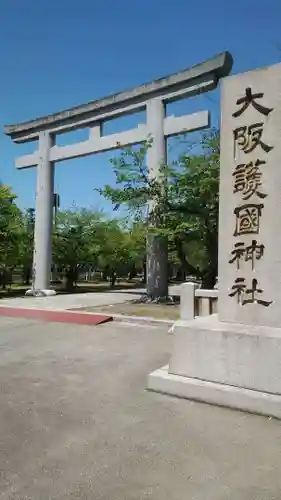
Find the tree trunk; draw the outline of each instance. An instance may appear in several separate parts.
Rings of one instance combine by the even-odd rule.
[[[113,287],[114,287],[114,286],[116,282],[117,276],[115,271],[113,271],[112,273],[111,271],[110,280],[110,286]]]
[[[164,299],[168,297],[168,242],[167,238],[159,235],[151,234],[147,236],[147,296],[152,300]]]
[[[136,269],[135,264],[132,264],[128,277],[130,281],[131,280],[136,277],[137,272]]]
[[[211,267],[203,274],[202,279],[202,288],[205,289],[212,290],[214,287],[216,283],[217,279],[217,269]]]
[[[218,268],[218,237],[217,233],[216,228],[212,228],[207,232],[206,241],[206,249],[207,251],[209,264],[207,269],[203,272],[202,279],[202,287],[206,289],[213,289],[215,285],[217,280]]]
[[[24,270],[23,274],[24,282],[25,285],[28,286],[30,282],[32,274],[32,268],[31,266],[27,266]]]
[[[187,260],[183,247],[183,240],[180,238],[176,238],[175,241],[176,248],[177,254],[181,264],[181,267],[179,271],[184,277],[184,281],[187,275],[193,275],[197,278],[199,277],[200,273],[198,268],[196,268],[190,264]]]
[[[184,282],[186,279],[186,273],[182,265],[178,270],[176,276],[176,281],[180,282]]]
[[[143,264],[143,277],[142,282],[146,284],[147,280],[147,268],[146,261],[144,261]]]
[[[63,278],[63,282],[65,290],[69,292],[73,291],[74,287],[75,275],[75,270],[74,272],[72,268],[65,273],[65,274]]]
[[[5,270],[1,272],[0,277],[0,283],[2,287],[3,290],[6,290],[7,285],[9,282],[9,280],[11,284],[12,282],[12,281],[10,277],[10,273],[7,271]]]
[[[168,279],[169,281],[173,278],[174,272],[173,264],[172,263],[168,261]]]
[[[104,270],[102,272],[102,279],[103,281],[107,281],[109,273],[109,270],[107,266],[106,266]]]

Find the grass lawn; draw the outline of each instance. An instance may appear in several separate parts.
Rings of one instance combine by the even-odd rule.
[[[71,292],[64,289],[62,285],[58,285],[54,286],[55,291],[56,289],[57,294],[82,293],[96,292],[100,293],[108,291],[121,290],[130,290],[136,288],[141,288],[145,286],[144,284],[139,281],[121,281],[116,283],[114,287],[111,287],[109,282],[98,281],[96,282],[80,282]],[[3,299],[15,297],[21,297],[25,295],[25,292],[31,287],[21,284],[14,283],[16,284],[8,285],[5,290],[0,289],[0,299]]]
[[[150,317],[155,319],[178,320],[180,317],[180,313],[179,304],[165,304],[143,303],[138,303],[135,301],[130,301],[120,304],[116,304],[109,306],[91,307],[83,308],[83,310],[90,312],[101,312],[111,314],[119,314],[127,316]]]
[[[12,286],[8,285],[6,289],[0,289],[0,299],[3,299],[15,297],[20,297],[25,295],[25,293],[30,287],[20,284],[13,284]]]

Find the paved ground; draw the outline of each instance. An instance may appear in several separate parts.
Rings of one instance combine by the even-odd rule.
[[[101,306],[125,302],[128,300],[138,299],[141,294],[136,292],[136,293],[116,291],[117,292],[104,292],[98,293],[94,292],[52,296],[48,297],[40,297],[36,298],[32,297],[24,297],[5,299],[0,299],[0,306],[8,306],[22,308],[35,308],[51,310],[62,310],[80,308],[90,306]]]
[[[93,306],[93,307],[121,303],[130,300],[137,299],[145,292],[144,288],[143,288],[124,291],[122,290],[112,292],[90,293],[83,293],[53,296],[40,298],[28,297],[4,299],[0,299],[0,306],[7,306],[23,308],[34,308],[58,310],[72,309]],[[172,285],[169,290],[170,294],[179,295],[180,293],[180,285]]]
[[[173,337],[168,335],[164,327],[138,327],[127,324],[111,324],[95,327],[40,323],[0,317],[0,500],[62,500],[66,499],[109,500],[253,500],[280,500],[281,482],[280,468],[281,456],[281,423],[277,421],[146,392],[146,374],[167,363]]]

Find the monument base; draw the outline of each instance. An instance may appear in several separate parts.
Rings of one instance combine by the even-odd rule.
[[[231,408],[242,411],[269,416],[281,419],[281,396],[263,392],[240,388],[232,386],[195,379],[182,376],[173,375],[169,373],[167,365],[151,373],[148,377],[148,390],[187,399],[202,402],[213,405]]]
[[[43,297],[52,296],[56,295],[56,291],[52,289],[37,290],[33,289],[30,289],[26,291],[25,296],[30,297]]]
[[[178,321],[174,327],[175,340],[169,367],[164,367],[150,374],[148,380],[148,389],[190,399],[202,401],[208,403],[276,417],[281,419],[281,329],[220,322],[217,315],[206,316],[190,321]]]

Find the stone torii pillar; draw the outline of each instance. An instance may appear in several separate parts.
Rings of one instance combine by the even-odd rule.
[[[38,151],[39,155],[37,167],[36,200],[34,242],[33,283],[34,289],[48,295],[50,281],[52,257],[52,236],[53,216],[54,194],[54,163],[49,160],[50,150],[54,142],[52,135],[46,131],[39,132],[39,144]]]
[[[147,293],[149,298],[168,297],[168,245],[167,238],[152,234],[147,236],[147,252],[146,257],[147,279]],[[165,121],[165,104],[162,100],[154,99],[147,103],[147,121],[153,142],[147,152],[147,159],[149,175],[151,179],[159,180],[160,167],[166,163],[167,159],[167,147],[164,127]],[[194,125],[195,129],[203,128],[209,121],[209,116],[207,115],[204,117],[202,115],[202,122]],[[149,209],[152,213],[155,206],[154,200],[150,200]],[[204,124],[204,118],[207,121]]]
[[[52,231],[54,188],[54,168],[56,162],[97,153],[144,142],[151,137],[152,145],[148,152],[148,166],[151,177],[158,177],[160,165],[166,161],[166,137],[209,127],[209,112],[205,111],[179,117],[171,116],[165,117],[165,107],[168,102],[178,100],[215,89],[221,77],[228,75],[232,66],[232,57],[227,51],[207,61],[180,72],[120,93],[73,108],[27,122],[15,125],[5,126],[5,133],[17,143],[38,141],[38,148],[34,153],[20,157],[16,161],[17,169],[37,167],[36,210],[33,271],[34,277],[32,293],[46,295],[54,292],[50,290],[50,279],[52,248]],[[148,273],[147,288],[148,296],[167,296],[167,251],[157,238],[148,247],[147,269]],[[146,123],[128,131],[107,135],[102,135],[102,123],[114,118],[138,112],[140,110],[146,110]],[[57,146],[55,141],[56,135],[79,128],[89,128],[89,137],[86,141],[64,146]]]

